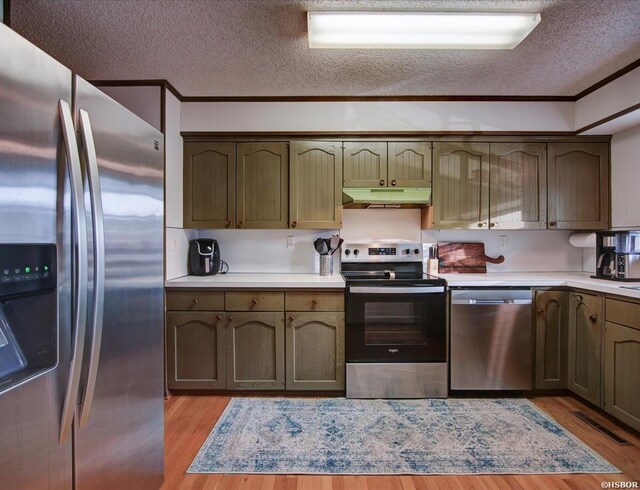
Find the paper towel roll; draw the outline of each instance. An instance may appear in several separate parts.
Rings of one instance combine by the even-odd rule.
[[[574,233],[570,235],[569,241],[572,246],[580,248],[596,248],[596,233]]]

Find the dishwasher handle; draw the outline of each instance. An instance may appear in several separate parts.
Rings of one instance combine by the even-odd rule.
[[[532,304],[532,299],[514,299],[494,300],[472,299],[455,299],[450,302],[453,304],[481,305],[502,305],[506,304],[513,305],[528,305]]]

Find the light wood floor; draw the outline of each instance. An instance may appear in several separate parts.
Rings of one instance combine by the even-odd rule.
[[[165,444],[165,490],[182,489],[299,489],[310,490],[349,489],[365,490],[408,489],[546,489],[550,488],[573,489],[598,489],[604,481],[640,481],[640,438],[616,425],[612,422],[571,397],[539,397],[532,400],[554,419],[605,458],[622,470],[623,474],[603,475],[592,474],[578,475],[415,476],[362,476],[264,475],[203,475],[185,474],[186,470],[229,401],[230,397],[210,396],[172,396],[166,401]],[[570,413],[578,409],[583,410],[599,422],[630,441],[631,446],[620,446]]]

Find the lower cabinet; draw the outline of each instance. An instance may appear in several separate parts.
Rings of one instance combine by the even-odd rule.
[[[323,312],[317,313],[295,312],[288,312],[286,328],[286,384],[288,390],[341,390],[345,389],[344,312]]]
[[[251,313],[228,313],[228,322],[226,336],[227,378],[226,389],[285,389],[284,326],[284,320],[282,312],[263,312]]]
[[[568,336],[567,330],[569,295],[569,291],[552,290],[548,291],[536,291],[535,298],[536,309],[535,326],[535,389],[565,389],[567,385],[567,358]]]
[[[167,361],[167,384],[169,389],[225,389],[225,314],[221,312],[197,311],[168,311],[166,317]]]
[[[568,388],[575,393],[590,402],[598,406],[602,406],[601,393],[601,358],[603,315],[603,296],[581,292],[571,292],[570,297],[568,339],[569,337],[568,354]]]
[[[606,318],[604,340],[604,410],[636,430],[640,429],[640,302],[617,298],[607,297],[606,304]]]
[[[170,390],[325,390],[338,391],[345,389],[344,312],[344,291],[288,291],[257,290],[216,291],[179,289],[166,291],[166,323],[167,385]]]

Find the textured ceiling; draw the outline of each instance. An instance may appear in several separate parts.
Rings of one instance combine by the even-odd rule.
[[[15,30],[88,79],[168,79],[183,95],[236,96],[347,95],[574,95],[640,57],[640,0],[309,0],[11,0],[11,23]],[[513,50],[500,51],[426,50],[310,50],[307,43],[305,11],[310,10],[364,10],[483,11],[541,11],[542,21],[529,37]]]

